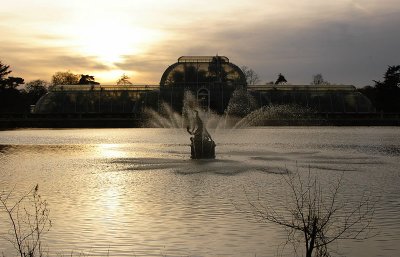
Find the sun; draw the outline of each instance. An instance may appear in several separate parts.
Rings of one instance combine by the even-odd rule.
[[[109,66],[122,61],[124,56],[135,55],[145,52],[150,44],[158,40],[160,36],[158,32],[152,29],[140,27],[129,26],[129,23],[117,18],[109,19],[96,19],[90,20],[90,19],[84,23],[84,25],[75,27],[74,34],[75,44],[77,48],[76,51],[85,56],[95,57],[96,59],[104,64]]]

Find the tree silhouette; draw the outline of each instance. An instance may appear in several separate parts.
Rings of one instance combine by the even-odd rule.
[[[0,60],[0,88],[4,89],[8,88],[12,88],[14,89],[18,86],[22,84],[24,84],[24,79],[23,79],[19,77],[14,77],[10,76],[6,77],[8,75],[13,71],[11,70],[9,70],[10,65],[7,65],[3,64]]]
[[[79,83],[79,75],[71,73],[70,71],[65,71],[67,72],[57,72],[52,76],[51,83],[53,86],[60,85],[75,85]]]
[[[43,237],[50,229],[52,225],[50,218],[50,212],[47,201],[42,199],[41,195],[39,193],[39,186],[37,185],[28,192],[15,200],[14,199],[12,194],[13,192],[6,193],[2,192],[0,194],[0,209],[5,215],[11,225],[10,229],[8,229],[8,235],[6,235],[6,240],[12,244],[20,257],[24,257],[45,256],[49,254],[44,249],[43,243],[44,243]]]
[[[9,70],[9,65],[7,65],[3,64],[0,60],[0,83],[4,80],[7,75],[13,71]]]
[[[275,83],[276,85],[280,84],[284,84],[288,82],[287,81],[285,77],[280,73],[279,72],[278,78]]]
[[[19,85],[24,84],[24,79],[20,77],[12,77],[10,76],[6,79],[4,79],[0,82],[1,86],[1,87],[5,88],[16,89]]]
[[[35,104],[40,97],[47,93],[49,85],[49,83],[43,80],[39,80],[38,78],[38,80],[34,80],[27,83],[25,87],[30,103],[31,104]]]
[[[130,77],[129,77],[124,73],[117,81],[117,85],[131,85],[133,84],[129,81]]]
[[[260,80],[258,74],[252,69],[246,66],[242,66],[241,69],[243,72],[245,76],[247,84],[250,85],[254,85],[260,82]]]
[[[340,197],[342,186],[343,175],[338,178],[335,183],[334,179],[328,188],[319,181],[318,178],[309,171],[308,175],[302,176],[298,171],[283,176],[289,195],[288,203],[284,203],[282,207],[274,207],[269,204],[259,200],[255,202],[250,201],[253,214],[260,219],[261,222],[269,222],[274,223],[284,228],[287,234],[287,243],[292,243],[297,256],[298,247],[302,245],[306,257],[330,257],[329,246],[334,242],[341,240],[351,239],[360,240],[369,238],[375,235],[370,233],[373,228],[371,224],[375,209],[376,202],[366,195],[362,195],[358,202],[350,204]]]
[[[378,111],[389,112],[400,112],[400,65],[396,65],[392,66],[388,66],[388,67],[383,77],[385,79],[382,81],[375,81],[375,87],[367,86],[359,90],[369,98]]]
[[[81,75],[80,79],[78,83],[80,85],[98,85],[101,83],[96,82],[94,78],[94,76],[81,74]]]
[[[388,68],[384,75],[384,82],[379,81],[375,81],[376,95],[376,105],[377,109],[386,112],[400,112],[400,65],[395,66],[388,66]]]
[[[400,87],[400,65],[395,65],[397,66],[388,66],[388,68],[384,75],[384,80],[383,85],[389,87]],[[382,84],[381,82],[377,82],[377,84]]]
[[[13,71],[9,70],[9,65],[2,64],[0,60],[0,112],[7,113],[25,112],[27,109],[26,100],[23,93],[17,87],[24,83],[24,79],[20,77],[7,76]]]
[[[322,75],[323,74],[318,73],[318,74],[313,75],[313,81],[309,84],[314,85],[329,85],[331,84],[327,81],[325,81]]]

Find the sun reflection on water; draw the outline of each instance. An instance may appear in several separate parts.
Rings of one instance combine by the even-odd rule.
[[[103,158],[122,158],[127,156],[127,153],[122,150],[122,145],[120,144],[98,144],[96,150],[98,157]]]
[[[105,207],[110,211],[116,211],[119,205],[119,200],[120,192],[115,188],[111,187],[106,190],[104,195],[105,203]]]

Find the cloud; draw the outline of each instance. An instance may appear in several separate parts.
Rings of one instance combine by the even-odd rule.
[[[112,5],[105,1],[83,1],[73,0],[63,3],[59,1],[43,2],[33,5],[28,0],[21,0],[19,4],[9,2],[0,13],[0,33],[5,36],[0,38],[0,51],[3,63],[10,64],[18,75],[25,78],[50,76],[56,71],[69,69],[74,72],[119,73],[131,71],[135,79],[148,83],[157,83],[165,69],[183,55],[224,55],[239,66],[245,65],[255,70],[264,81],[274,80],[281,71],[291,83],[309,83],[313,74],[322,73],[326,79],[334,83],[347,83],[362,86],[371,83],[372,79],[380,79],[387,66],[397,64],[400,59],[398,48],[400,41],[397,26],[400,22],[400,8],[395,0],[358,0],[316,1],[312,0],[296,1],[292,0],[282,1],[263,0],[234,1],[220,0],[211,5],[207,2],[191,1],[125,1],[115,0]],[[128,27],[121,36],[136,32],[140,37],[141,29],[160,32],[160,37],[144,44],[143,48],[136,51],[122,53],[117,63],[103,64],[90,48],[96,44],[89,40],[84,50],[80,44],[85,37],[92,37],[79,30],[86,25],[91,33],[90,26],[98,25],[98,21],[107,22],[108,19],[117,20]],[[117,43],[110,40],[110,47],[102,41],[104,47],[99,47],[101,53],[108,49],[122,50]],[[95,31],[95,43],[108,35],[97,35],[103,30]],[[95,3],[96,9],[90,9]],[[88,23],[88,11],[91,18]]]
[[[132,77],[135,83],[145,84],[149,83],[154,84],[158,84],[162,74],[171,62],[169,58],[165,56],[149,53],[145,54],[135,55],[129,55],[123,56],[122,61],[114,64],[117,69],[134,72],[137,75]]]
[[[333,83],[344,84],[354,84],[360,86],[371,84],[372,79],[379,79],[388,64],[396,64],[400,58],[398,48],[400,44],[400,36],[396,25],[400,23],[400,16],[395,13],[371,13],[359,8],[349,8],[346,14],[337,16],[332,14],[325,17],[302,18],[295,22],[289,17],[274,18],[240,23],[216,21],[199,23],[190,23],[169,28],[170,38],[156,44],[148,51],[152,54],[125,56],[124,61],[115,65],[121,69],[148,72],[159,78],[167,65],[174,63],[179,56],[186,55],[226,55],[233,62],[239,66],[246,65],[255,70],[265,82],[276,79],[277,74],[284,73],[291,83],[298,84],[308,84],[311,80],[313,74],[321,73]]]
[[[2,56],[2,61],[10,66],[14,75],[23,77],[26,81],[39,78],[43,79],[50,78],[51,75],[58,71],[70,70],[77,73],[88,73],[96,71],[106,71],[112,68],[96,60],[96,58],[91,56],[78,56],[73,53],[68,53],[69,49],[58,47],[43,47],[20,44],[16,44],[9,42],[2,42],[0,45],[0,52],[4,53]]]
[[[323,14],[295,19],[290,17],[270,18],[263,20],[224,24],[214,21],[212,25],[205,23],[199,25],[191,24],[186,27],[175,27],[172,31],[177,37],[167,51],[181,55],[211,55],[215,54],[226,55],[239,66],[246,65],[256,70],[265,81],[274,80],[280,72],[285,73],[292,83],[309,83],[313,74],[322,73],[334,83],[354,84],[360,86],[368,84],[374,79],[379,79],[388,64],[394,64],[400,60],[398,48],[400,44],[400,37],[397,26],[400,22],[400,16],[397,11],[390,10],[375,13],[358,8],[349,8],[338,16],[333,13]],[[153,52],[165,52],[164,46],[160,45],[153,49]]]
[[[112,68],[97,61],[96,61],[94,57],[72,56],[61,55],[59,56],[52,56],[46,59],[42,58],[37,60],[37,64],[44,66],[50,66],[56,69],[61,69],[65,70],[65,69],[78,71],[91,70],[102,71],[106,71]]]
[[[167,65],[170,64],[171,60],[168,60],[168,58],[154,54],[148,54],[144,55],[129,55],[123,56],[122,61],[114,64],[116,67],[123,70],[130,70],[140,72],[144,72],[152,70],[159,70],[161,66],[162,67]]]

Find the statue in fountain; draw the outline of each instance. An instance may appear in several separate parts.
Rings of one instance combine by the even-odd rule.
[[[199,115],[197,110],[195,110],[195,119],[194,126],[191,131],[189,125],[187,128],[188,133],[194,136],[190,138],[191,142],[191,159],[215,159],[215,143],[212,139],[210,135],[204,125]]]

